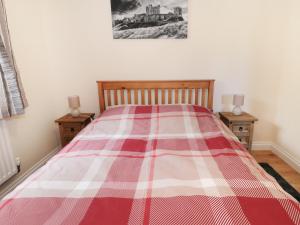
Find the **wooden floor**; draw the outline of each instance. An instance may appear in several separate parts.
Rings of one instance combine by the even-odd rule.
[[[281,159],[274,154],[270,151],[252,151],[252,154],[257,161],[258,162],[265,162],[269,164],[271,166],[291,185],[299,192],[300,192],[300,174],[298,173]]]

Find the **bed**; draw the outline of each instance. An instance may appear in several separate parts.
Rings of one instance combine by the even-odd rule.
[[[300,204],[283,190],[272,177],[265,172],[223,123],[212,113],[214,80],[203,81],[130,81],[98,82],[99,100],[101,115],[82,131],[64,148],[43,167],[33,174],[0,202],[0,225],[19,224],[25,225],[48,224],[164,224],[300,224]]]

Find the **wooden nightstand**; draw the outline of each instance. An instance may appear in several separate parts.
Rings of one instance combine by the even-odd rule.
[[[54,121],[59,124],[59,128],[61,141],[62,148],[63,147],[69,143],[76,135],[94,119],[95,114],[93,113],[81,113],[79,117],[73,117],[69,114],[66,115]]]
[[[247,113],[243,112],[242,115],[237,116],[235,115],[231,112],[220,112],[220,119],[224,122],[226,126],[228,126],[233,133],[238,137],[241,142],[250,153],[252,149],[252,141],[253,137],[254,123],[259,120],[258,119],[251,115]]]

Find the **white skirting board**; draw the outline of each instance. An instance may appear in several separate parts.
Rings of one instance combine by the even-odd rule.
[[[299,173],[300,173],[300,162],[294,157],[285,149],[280,146],[275,144],[272,142],[254,142],[252,146],[252,150],[254,151],[265,150],[270,150],[276,155],[288,164]]]
[[[27,178],[33,173],[41,167],[46,164],[46,162],[54,156],[61,148],[61,146],[58,146],[45,156],[39,161],[26,171],[19,177],[15,180],[9,185],[0,192],[0,199],[1,199],[14,189]]]

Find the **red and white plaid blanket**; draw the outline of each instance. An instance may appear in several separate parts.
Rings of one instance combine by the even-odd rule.
[[[261,168],[227,128],[209,111],[201,107],[188,105],[172,105],[168,106],[130,106],[111,108],[87,127],[67,146],[44,166],[0,202],[0,225],[18,224],[25,225],[45,224],[49,225],[68,224],[72,225],[83,224],[203,224],[278,224],[282,225],[300,224],[300,204],[289,195]]]

